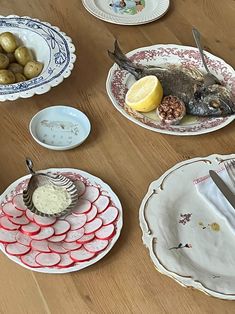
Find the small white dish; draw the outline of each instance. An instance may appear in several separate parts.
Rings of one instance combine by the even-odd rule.
[[[72,107],[60,105],[46,108],[40,111],[31,119],[29,127],[30,132],[34,140],[42,146],[54,150],[68,150],[76,147],[83,143],[89,135],[91,128],[90,122],[86,115],[77,109]]]

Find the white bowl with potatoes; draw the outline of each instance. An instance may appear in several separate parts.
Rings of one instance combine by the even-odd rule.
[[[31,97],[35,94],[42,94],[50,90],[50,88],[59,84],[67,77],[71,74],[76,57],[74,53],[75,49],[71,39],[62,32],[56,27],[44,22],[28,17],[11,16],[6,17],[0,16],[0,101],[13,100],[20,98],[26,98]]]

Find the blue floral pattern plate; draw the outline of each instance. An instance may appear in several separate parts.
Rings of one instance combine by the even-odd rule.
[[[52,26],[46,22],[41,22],[40,20],[28,17],[21,17],[13,15],[8,16],[0,16],[0,33],[7,32],[11,32],[16,36],[20,43],[24,45],[31,50],[37,60],[43,63],[44,67],[40,75],[37,77],[30,80],[18,83],[6,85],[0,85],[0,101],[11,100],[15,100],[19,98],[27,98],[32,96],[35,94],[42,94],[47,92],[54,86],[59,84],[71,74],[76,57],[74,53],[75,52],[75,48],[70,37],[66,36],[58,27]]]

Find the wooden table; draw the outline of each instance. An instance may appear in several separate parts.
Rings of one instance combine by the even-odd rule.
[[[234,139],[235,127],[234,123],[214,133],[195,137],[178,137],[158,134],[141,128],[125,119],[112,105],[105,92],[105,80],[112,62],[107,56],[107,49],[112,49],[114,38],[118,39],[123,50],[127,52],[138,47],[161,43],[171,43],[189,45],[194,45],[191,31],[193,24],[201,31],[206,48],[235,67],[235,44],[234,40],[235,18],[235,0],[200,0],[194,1],[172,0],[170,9],[166,16],[148,25],[129,27],[108,24],[93,17],[84,9],[80,0],[16,1],[1,0],[1,15],[16,14],[20,16],[31,16],[58,26],[72,38],[77,50],[77,61],[71,76],[60,85],[44,95],[0,104],[1,139],[1,168],[0,183],[1,193],[12,182],[26,173],[24,162],[25,156],[31,156],[38,170],[53,167],[72,167],[82,169],[101,178],[109,184],[118,195],[122,203],[124,212],[124,227],[120,239],[110,253],[98,263],[82,271],[65,275],[49,275],[32,272],[17,265],[1,254],[0,259],[0,292],[1,298],[0,313],[56,313],[181,313],[235,313],[235,303],[209,297],[198,291],[184,288],[171,279],[157,272],[151,261],[147,250],[142,243],[138,217],[140,203],[147,190],[149,184],[177,162],[196,156],[206,156],[213,153],[234,153],[235,143]],[[88,115],[92,124],[92,132],[87,141],[80,147],[70,151],[60,152],[44,149],[33,140],[29,133],[28,127],[30,119],[39,110],[55,104],[67,104],[78,108]]]

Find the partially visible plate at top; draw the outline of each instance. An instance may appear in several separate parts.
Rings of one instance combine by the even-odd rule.
[[[217,170],[222,168],[226,160],[235,159],[235,154],[230,155],[212,155],[207,157],[190,159],[179,163],[167,171],[159,178],[152,182],[142,202],[139,213],[140,223],[143,234],[143,242],[148,249],[152,261],[157,269],[162,273],[174,279],[183,286],[191,286],[217,298],[231,300],[235,300],[235,271],[234,267],[235,253],[234,231],[230,228],[227,220],[218,213],[218,211],[201,197],[197,191],[195,184],[196,180],[208,175],[210,170]]]
[[[160,18],[166,13],[168,9],[170,4],[170,0],[125,0],[121,1],[117,0],[82,0],[84,6],[87,10],[91,14],[96,17],[107,22],[123,25],[137,25],[149,23]]]
[[[147,129],[161,133],[175,135],[198,135],[211,132],[222,128],[233,121],[235,117],[235,115],[224,117],[199,117],[186,115],[179,125],[165,125],[161,123],[154,112],[144,114],[136,111],[125,105],[125,96],[128,90],[135,81],[134,77],[125,70],[120,69],[115,63],[110,70],[107,78],[106,87],[108,95],[116,109],[124,115],[129,120]],[[197,48],[172,44],[164,45],[159,44],[153,46],[140,48],[130,52],[126,55],[134,62],[144,65],[155,65],[163,67],[168,64],[181,65],[188,67],[197,67],[203,74],[204,70],[200,55]],[[223,60],[210,53],[205,52],[207,62],[209,70],[218,77],[221,82],[230,90],[233,96],[235,96],[235,70]]]

